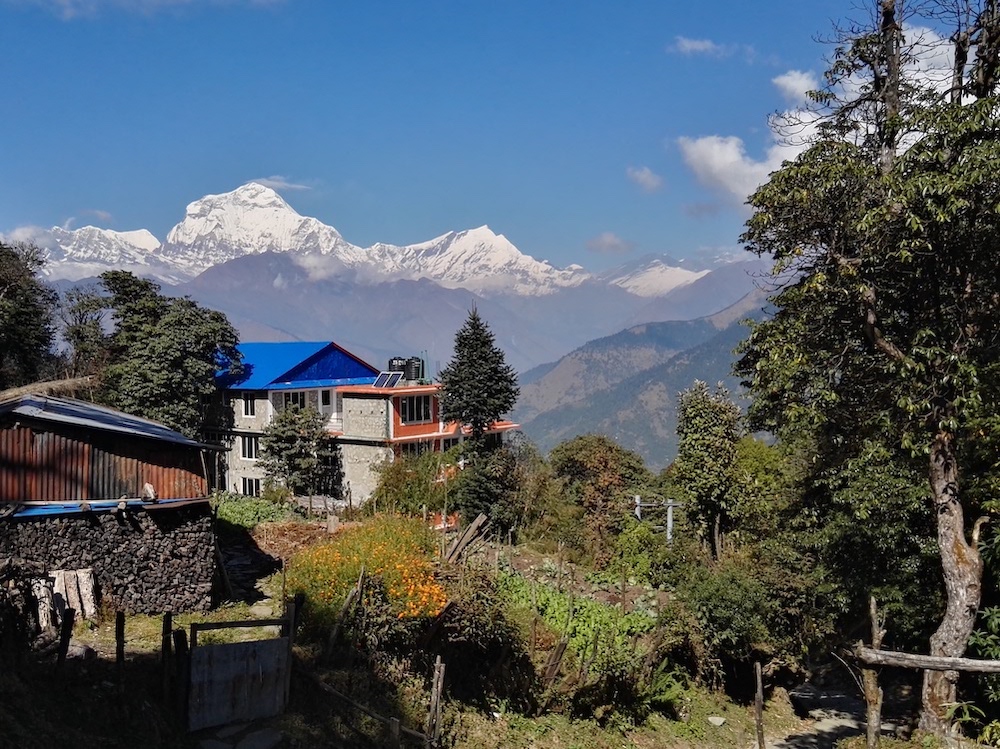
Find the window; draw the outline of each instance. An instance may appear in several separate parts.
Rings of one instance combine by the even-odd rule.
[[[306,406],[306,395],[305,391],[290,391],[284,393],[284,408],[297,407],[303,410]]]
[[[253,460],[257,460],[259,456],[259,436],[241,436],[241,455],[244,459]]]
[[[401,456],[415,458],[433,449],[433,441],[420,441],[418,442],[402,443],[399,447],[399,452]]]
[[[429,395],[421,396],[409,396],[400,398],[400,419],[403,424],[427,422],[431,421],[431,399]]]
[[[331,392],[328,388],[321,391],[321,403],[323,407],[329,407],[331,404]]]
[[[447,451],[455,447],[459,444],[460,440],[456,437],[457,438],[446,438],[442,440],[442,450]]]
[[[255,408],[256,404],[255,397],[255,393],[250,391],[245,391],[242,393],[243,411],[243,415],[246,417],[251,417],[255,416]]]
[[[261,490],[261,482],[259,478],[254,478],[242,477],[242,495],[255,497],[260,496]]]

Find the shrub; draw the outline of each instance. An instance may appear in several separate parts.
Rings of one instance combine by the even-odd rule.
[[[384,515],[374,517],[360,526],[339,531],[331,540],[308,548],[294,555],[288,563],[287,582],[290,592],[305,594],[308,602],[305,616],[310,627],[323,627],[332,624],[352,587],[356,585],[363,566],[367,577],[378,581],[378,586],[365,588],[385,601],[391,615],[399,619],[437,615],[447,603],[444,589],[435,581],[430,557],[433,541],[430,532],[419,520]]]
[[[265,498],[246,497],[230,493],[220,493],[213,498],[213,504],[216,509],[217,519],[248,530],[263,522],[278,522],[288,520],[295,516],[293,509],[287,505],[275,502]]]

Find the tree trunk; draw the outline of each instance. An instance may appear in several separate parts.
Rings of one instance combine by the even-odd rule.
[[[940,432],[931,443],[929,475],[937,521],[937,537],[942,563],[947,602],[944,618],[930,640],[930,655],[935,656],[958,657],[963,655],[973,628],[981,597],[982,562],[977,547],[966,540],[963,511],[959,498],[958,471],[952,435]],[[949,704],[956,702],[957,671],[925,671],[922,692],[922,711],[919,728],[941,735],[948,734],[951,725],[946,715]]]
[[[721,512],[717,512],[714,517],[712,543],[713,558],[718,561],[721,557],[722,547],[721,520]]]

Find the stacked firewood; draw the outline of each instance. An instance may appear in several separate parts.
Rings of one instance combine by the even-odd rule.
[[[14,666],[38,634],[38,627],[35,610],[35,602],[32,592],[32,578],[41,572],[39,566],[21,559],[7,557],[0,560],[0,668]]]
[[[11,554],[42,564],[48,578],[59,579],[52,571],[92,569],[97,589],[95,597],[100,597],[107,608],[135,613],[160,613],[164,611],[206,610],[211,606],[213,582],[216,571],[215,541],[210,512],[206,506],[196,505],[169,510],[90,513],[17,519],[0,524],[0,555]],[[88,593],[76,578],[63,586],[66,603],[77,592]]]

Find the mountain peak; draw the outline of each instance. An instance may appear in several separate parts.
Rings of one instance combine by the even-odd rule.
[[[300,216],[274,189],[256,182],[249,182],[230,192],[207,196],[188,204],[184,219],[171,230],[161,251],[164,258],[187,266],[193,274],[245,254],[258,254],[270,251],[328,254],[332,252],[350,254],[357,249],[343,240],[338,231],[314,218]]]

